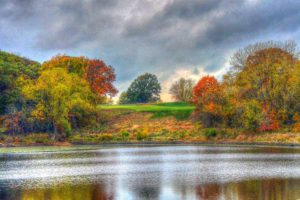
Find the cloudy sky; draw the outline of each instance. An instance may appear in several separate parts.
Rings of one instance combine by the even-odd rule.
[[[116,86],[121,91],[125,90],[133,79],[138,75],[147,72],[156,73],[163,87],[162,97],[165,101],[169,100],[168,89],[171,82],[181,77],[189,77],[197,79],[206,74],[214,75],[220,78],[229,66],[230,56],[238,49],[255,42],[271,40],[294,40],[300,43],[300,1],[295,0],[144,0],[9,0],[0,0],[0,49],[18,54],[42,62],[57,54],[80,55],[102,59],[116,69],[117,77]]]

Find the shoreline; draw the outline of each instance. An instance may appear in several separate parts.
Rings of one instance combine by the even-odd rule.
[[[80,142],[66,143],[44,144],[36,144],[26,145],[22,144],[18,145],[8,144],[0,144],[0,148],[11,148],[20,147],[24,148],[29,147],[27,148],[34,147],[66,147],[87,146],[137,146],[144,145],[148,146],[157,145],[176,146],[183,145],[181,146],[190,145],[204,145],[215,146],[219,145],[224,146],[255,146],[268,147],[266,146],[275,147],[300,147],[300,143],[278,143],[256,142],[232,142],[216,141],[194,142],[172,141],[158,142],[148,141],[144,141],[142,142],[106,142],[98,143]]]

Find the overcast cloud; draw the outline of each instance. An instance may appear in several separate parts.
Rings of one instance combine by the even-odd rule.
[[[300,39],[300,1],[295,0],[168,0],[57,0],[0,0],[0,49],[22,55],[41,62],[59,53],[63,53],[71,55],[80,55],[102,59],[116,69],[117,77],[116,87],[121,91],[127,88],[128,84],[138,75],[145,72],[149,72],[157,74],[163,86],[163,99],[168,100],[167,90],[171,82],[182,76],[198,79],[205,74],[211,74],[221,77],[228,67],[230,56],[238,49],[250,43],[269,40],[294,40],[299,43]]]

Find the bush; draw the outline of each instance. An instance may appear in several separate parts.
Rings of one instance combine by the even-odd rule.
[[[143,132],[138,132],[136,136],[136,139],[140,141],[141,140],[145,140],[143,139],[147,138],[147,133]]]
[[[26,136],[23,138],[22,139],[22,143],[23,141],[26,145],[39,144],[48,145],[52,143],[52,141],[49,135],[48,134],[40,133],[36,133],[34,134],[30,134]]]
[[[8,136],[2,133],[0,133],[0,141],[4,142],[5,141],[7,140]]]
[[[210,138],[218,136],[217,135],[217,130],[214,128],[209,128],[205,130],[204,135],[206,138]]]
[[[113,139],[113,135],[111,134],[110,134],[106,133],[108,134],[103,134],[100,136],[100,140],[103,141],[111,141]]]
[[[122,139],[123,140],[128,140],[129,136],[130,135],[128,131],[121,131],[121,134],[120,132]]]

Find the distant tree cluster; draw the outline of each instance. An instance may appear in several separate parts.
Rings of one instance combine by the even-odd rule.
[[[296,49],[296,44],[292,42],[279,43],[275,42],[267,42],[252,45],[240,50],[232,57],[231,61],[232,67],[228,73],[224,75],[223,80],[219,83],[214,77],[208,76],[203,77],[195,86],[193,92],[193,102],[196,106],[197,115],[203,126],[210,127],[214,127],[218,126],[240,128],[255,131],[274,131],[284,127],[292,127],[293,130],[299,129],[299,118],[300,106],[299,102],[300,96],[300,63]]]

